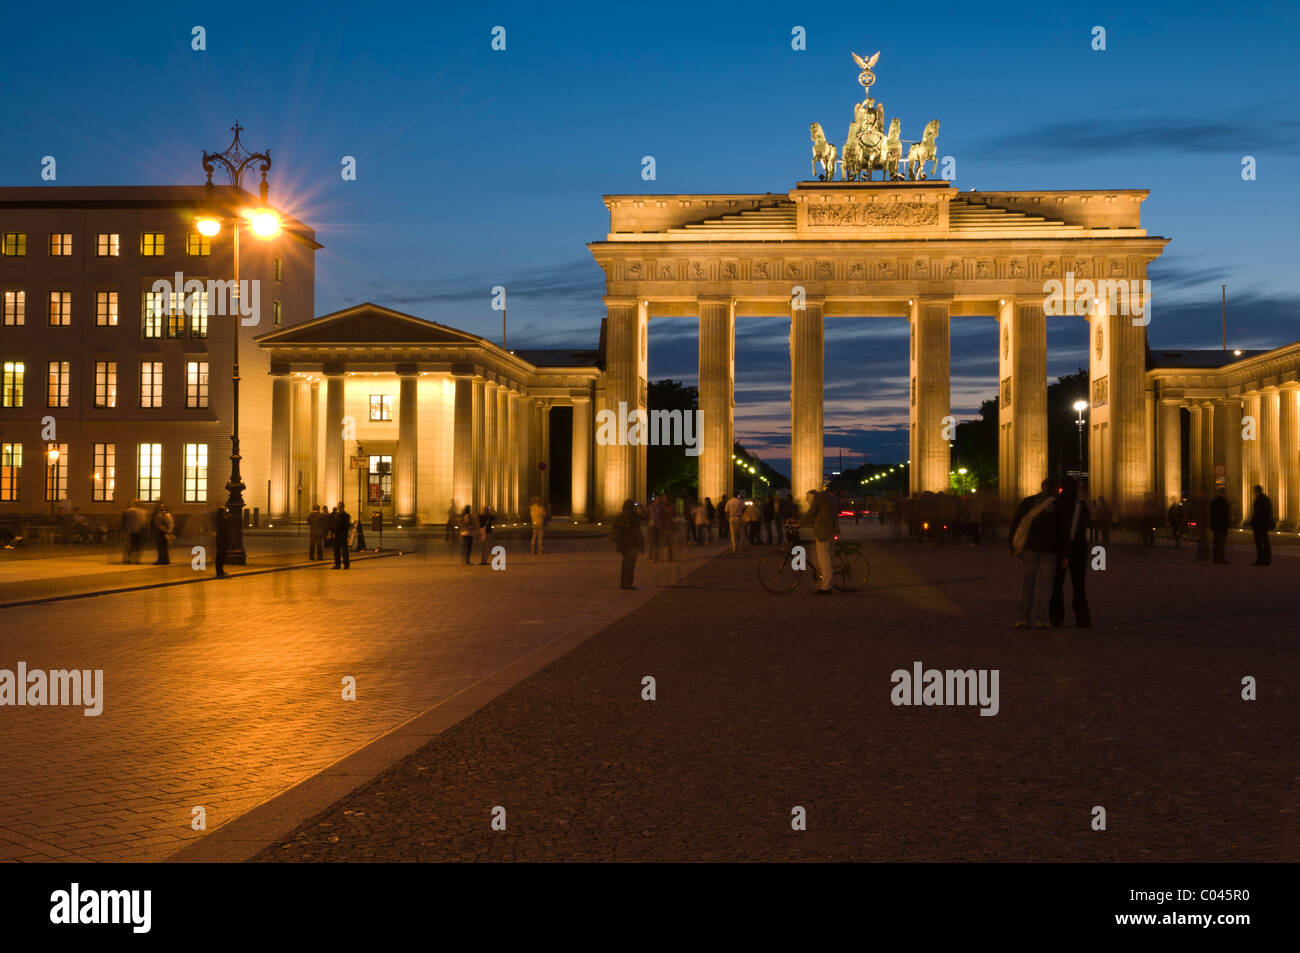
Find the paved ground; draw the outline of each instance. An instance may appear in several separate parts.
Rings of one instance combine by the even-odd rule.
[[[1279,551],[1272,568],[1253,568],[1246,550],[1232,550],[1227,568],[1193,561],[1193,550],[1112,545],[1107,572],[1089,576],[1095,629],[1013,630],[1018,572],[1002,546],[896,546],[882,540],[868,544],[875,571],[868,591],[819,599],[802,592],[778,598],[757,588],[754,554],[723,555],[471,716],[261,854],[260,860],[966,860],[1203,861],[1300,859],[1300,774],[1295,756],[1295,729],[1300,720],[1300,663],[1295,650],[1299,557]],[[1000,713],[982,718],[973,707],[894,707],[890,674],[919,660],[927,667],[1000,670]],[[1257,678],[1259,700],[1241,700],[1241,679]],[[642,677],[657,678],[657,701],[642,701]],[[1106,808],[1106,831],[1091,830],[1093,806]],[[791,810],[807,811],[807,831],[791,830]],[[506,808],[507,830],[489,828],[496,806]]]
[[[430,543],[427,553],[354,563],[350,572],[334,572],[325,566],[0,610],[0,669],[14,670],[24,660],[30,669],[103,669],[105,702],[103,715],[85,718],[80,707],[4,707],[0,768],[0,860],[158,860],[200,836],[190,828],[193,807],[205,807],[209,831],[303,780],[389,730],[612,606],[631,605],[642,595],[616,589],[617,559],[606,540],[554,540],[544,557],[529,557],[520,543],[507,544],[507,571],[458,564],[447,546]],[[670,584],[687,570],[681,565],[655,567],[659,581]],[[341,699],[341,679],[355,677],[357,701]],[[157,567],[122,567],[134,576]]]

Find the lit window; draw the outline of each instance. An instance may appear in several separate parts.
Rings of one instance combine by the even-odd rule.
[[[95,407],[104,408],[111,408],[116,407],[117,366],[116,362],[95,362]]]
[[[92,477],[92,500],[96,502],[107,502],[112,501],[115,491],[115,444],[109,443],[93,443],[94,470]]]
[[[198,233],[189,233],[187,236],[187,255],[194,256],[210,256],[211,252],[211,238]]]
[[[4,291],[4,313],[3,322],[5,326],[25,325],[25,291]]]
[[[187,408],[208,408],[208,381],[209,367],[208,362],[187,362],[186,369],[186,394]]]
[[[46,446],[46,481],[45,498],[46,502],[54,502],[67,500],[68,447],[66,443],[58,444],[49,442]]]
[[[283,264],[282,259],[278,257],[273,257],[273,279],[278,282],[283,280]]]
[[[166,305],[164,296],[165,292],[148,291],[143,293],[142,300],[142,338],[161,338],[163,334],[163,324]]]
[[[186,443],[184,447],[185,468],[184,473],[184,503],[201,503],[207,500],[208,444]]]
[[[25,256],[27,248],[27,238],[26,233],[18,232],[5,232],[3,236],[3,241],[0,250],[4,256]]]
[[[154,501],[160,498],[161,486],[162,451],[160,443],[142,443],[138,445],[137,462],[137,498],[144,501]]]
[[[21,498],[22,443],[2,443],[0,447],[0,502],[19,502]]]
[[[370,455],[369,459],[368,502],[375,503],[390,503],[392,499],[392,455]]]
[[[370,421],[392,421],[393,395],[370,395]]]
[[[70,362],[65,361],[48,361],[48,368],[47,406],[52,408],[69,407]]]
[[[282,322],[282,305],[280,301],[277,300],[273,302],[273,322],[274,326],[281,326]]]
[[[99,233],[97,236],[96,249],[96,254],[101,257],[116,257],[120,256],[120,234],[116,233]]]
[[[50,326],[70,326],[71,306],[71,291],[50,291],[48,301],[48,321]]]
[[[194,338],[206,338],[208,331],[209,303],[208,294],[206,290],[194,292],[186,296],[186,303],[190,316],[190,336]]]
[[[2,387],[0,387],[0,406],[7,408],[21,408],[23,404],[25,368],[24,362],[18,361],[4,361],[2,368]]]
[[[52,256],[70,256],[72,253],[72,235],[69,233],[51,233],[49,237],[49,254]]]
[[[118,326],[118,291],[97,291],[96,296],[96,326]]]
[[[146,409],[162,407],[162,383],[163,367],[162,362],[152,361],[145,361],[140,363],[140,407]]]
[[[183,292],[171,292],[167,304],[166,326],[167,326],[167,338],[176,338],[184,336],[185,328],[185,304]]]
[[[160,232],[142,232],[141,237],[141,255],[147,257],[154,257],[164,255],[165,247],[165,240],[164,233]]]

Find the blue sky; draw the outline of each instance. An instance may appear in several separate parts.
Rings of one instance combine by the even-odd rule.
[[[1174,239],[1153,274],[1159,302],[1149,334],[1154,348],[1219,345],[1219,283],[1229,284],[1229,344],[1263,348],[1300,339],[1300,270],[1295,262],[1300,150],[1296,4],[928,4],[922,7],[772,3],[571,5],[487,4],[395,8],[324,2],[305,10],[180,4],[50,9],[11,3],[0,17],[6,37],[4,127],[12,133],[0,139],[0,183],[38,186],[41,156],[58,158],[58,185],[200,182],[199,150],[225,148],[236,115],[252,148],[272,148],[272,198],[318,229],[317,310],[322,313],[368,299],[495,338],[501,332],[489,289],[500,283],[510,290],[511,342],[517,346],[595,346],[601,315],[601,274],[583,245],[608,230],[601,194],[626,192],[781,192],[808,174],[808,122],[819,120],[840,139],[860,90],[849,53],[882,51],[873,92],[913,139],[928,118],[942,118],[939,152],[956,157],[959,189],[1149,188],[1142,215],[1148,231]],[[900,320],[828,320],[826,447],[891,462],[905,446],[906,327]],[[741,317],[737,345],[737,435],[782,469],[788,453],[788,356],[784,321]],[[963,318],[952,327],[953,405],[967,415],[996,388],[996,337],[991,320]],[[652,323],[651,374],[694,380],[697,339],[693,321],[667,318]],[[1087,364],[1083,328],[1063,323],[1049,329],[1050,374]],[[344,154],[357,157],[357,180],[345,183],[338,174]],[[641,180],[641,156],[656,157],[657,181]],[[207,29],[207,51],[189,47],[194,25]],[[491,30],[506,27],[506,52],[491,51]],[[1244,155],[1257,159],[1257,180],[1240,178]],[[1106,28],[1107,50],[1091,50],[1093,26]],[[790,49],[794,26],[806,28],[807,50]]]

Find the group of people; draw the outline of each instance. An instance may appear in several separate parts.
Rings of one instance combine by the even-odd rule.
[[[325,559],[324,550],[327,544],[332,548],[334,556],[334,569],[350,569],[349,555],[352,532],[356,525],[342,501],[332,510],[327,513],[321,505],[314,505],[307,519],[309,534],[309,559],[315,561]]]
[[[156,501],[151,511],[147,509],[145,501],[136,499],[124,511],[120,523],[123,545],[122,563],[138,564],[146,533],[151,531],[157,554],[154,565],[166,565],[170,563],[169,545],[175,538],[175,520],[164,502]]]
[[[1008,535],[1008,549],[1024,563],[1017,628],[1043,629],[1062,626],[1065,617],[1064,582],[1068,572],[1072,590],[1071,605],[1077,626],[1088,627],[1093,625],[1085,591],[1092,521],[1088,505],[1081,496],[1078,481],[1068,476],[1058,481],[1045,479],[1038,494],[1024,498],[1012,519]]]

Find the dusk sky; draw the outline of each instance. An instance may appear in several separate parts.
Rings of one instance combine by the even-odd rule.
[[[317,229],[317,314],[368,300],[500,340],[500,314],[489,309],[492,285],[508,287],[512,347],[595,346],[603,313],[601,273],[584,246],[608,231],[602,193],[785,192],[809,173],[808,123],[819,120],[838,144],[862,94],[849,53],[882,51],[872,91],[914,140],[928,119],[940,117],[939,155],[954,157],[961,190],[1145,188],[1144,226],[1172,242],[1152,273],[1155,304],[1149,335],[1153,348],[1220,346],[1219,284],[1229,285],[1229,347],[1269,348],[1300,339],[1300,268],[1295,261],[1300,165],[1296,3],[1024,5],[609,4],[560,8],[532,3],[378,8],[327,2],[306,7],[127,4],[50,14],[40,5],[10,4],[4,14],[6,135],[0,142],[0,183],[39,186],[42,156],[57,158],[58,186],[201,183],[200,149],[223,150],[238,116],[249,148],[272,150],[271,200]],[[866,317],[827,320],[826,449],[892,463],[906,451],[907,323]],[[787,321],[739,317],[737,343],[737,437],[786,470],[789,426]],[[952,321],[953,411],[969,417],[996,389],[996,336],[991,318]],[[695,381],[697,334],[694,318],[651,322],[650,376]],[[1049,318],[1049,375],[1088,366],[1082,319]],[[340,179],[342,156],[356,157],[357,181]],[[207,51],[190,50],[194,25],[207,29]],[[506,52],[491,50],[492,28],[506,27]],[[640,178],[644,155],[656,157],[657,180]],[[790,48],[795,25],[807,30],[807,50]],[[1256,158],[1257,180],[1242,181],[1242,159]],[[1106,51],[1091,49],[1093,27],[1106,28]]]

